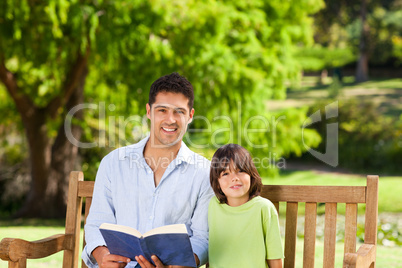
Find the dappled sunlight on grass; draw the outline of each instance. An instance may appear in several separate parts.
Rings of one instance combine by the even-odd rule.
[[[402,109],[402,78],[388,79],[372,79],[366,82],[360,83],[354,83],[354,77],[344,77],[343,82],[340,86],[338,100],[353,98],[358,98],[362,100],[368,100],[372,101],[380,106],[384,113],[393,116],[400,116]],[[298,108],[310,105],[319,99],[324,99],[328,97],[332,81],[331,77],[326,78],[325,84],[319,84],[319,77],[315,76],[308,77],[303,77],[300,87],[288,89],[287,98],[284,100],[269,100],[265,103],[268,110],[277,110],[289,108]]]

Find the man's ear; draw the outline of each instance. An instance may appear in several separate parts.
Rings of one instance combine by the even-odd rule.
[[[189,118],[188,124],[190,124],[192,122],[195,110],[193,109],[195,108],[192,108],[189,115],[190,119]]]
[[[151,119],[151,105],[150,107],[149,103],[147,103],[146,106],[147,115],[148,119]]]

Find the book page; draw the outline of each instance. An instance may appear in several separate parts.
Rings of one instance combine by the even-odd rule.
[[[177,233],[183,233],[188,234],[187,229],[185,224],[175,224],[171,225],[168,225],[156,228],[144,233],[144,237],[153,235],[158,234]]]
[[[98,228],[103,229],[105,229],[112,230],[129,234],[137,237],[140,238],[142,237],[142,234],[137,230],[133,228],[126,226],[114,224],[104,223]]]

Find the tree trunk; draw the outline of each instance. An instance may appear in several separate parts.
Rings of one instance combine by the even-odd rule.
[[[16,213],[15,217],[29,217],[40,216],[36,213],[41,207],[52,206],[45,202],[44,198],[46,195],[46,187],[49,175],[50,160],[51,156],[50,151],[50,141],[48,135],[48,130],[46,126],[46,115],[44,109],[34,109],[32,113],[28,115],[24,114],[22,116],[23,122],[25,129],[29,147],[29,160],[31,172],[31,185],[25,203],[21,209]]]
[[[367,0],[362,0],[361,5],[361,18],[362,24],[360,41],[359,48],[359,59],[357,65],[356,78],[356,82],[363,82],[368,80],[369,79],[368,72],[368,47],[369,29],[369,25],[368,25],[366,20],[367,10]]]
[[[50,120],[49,115],[44,113],[44,110],[36,110],[28,120],[24,120],[24,124],[26,128],[30,152],[31,175],[32,175],[31,187],[26,200],[23,206],[13,217],[63,218],[66,216],[66,209],[69,173],[75,168],[76,159],[78,152],[78,148],[69,142],[64,131],[64,120],[60,125],[57,136],[52,146],[50,146],[50,139],[47,134],[46,119]],[[83,103],[83,93],[85,81],[88,72],[86,67],[81,75],[76,89],[71,95],[65,106],[66,112],[78,104]],[[72,125],[72,133],[77,140],[79,140],[83,130],[78,126]],[[82,110],[73,115],[79,119],[83,118]]]

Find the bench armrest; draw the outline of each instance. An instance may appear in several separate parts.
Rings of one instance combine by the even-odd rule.
[[[376,255],[376,245],[370,244],[363,244],[358,250],[356,253],[346,253],[344,256],[344,260],[343,267],[346,268],[370,268],[372,263],[375,263]]]
[[[71,250],[72,246],[73,236],[69,234],[58,234],[40,240],[32,241],[28,241],[20,239],[12,238],[5,238],[1,240],[0,245],[0,259],[7,261],[17,262],[21,259],[34,259],[46,257],[51,255],[62,250]]]

